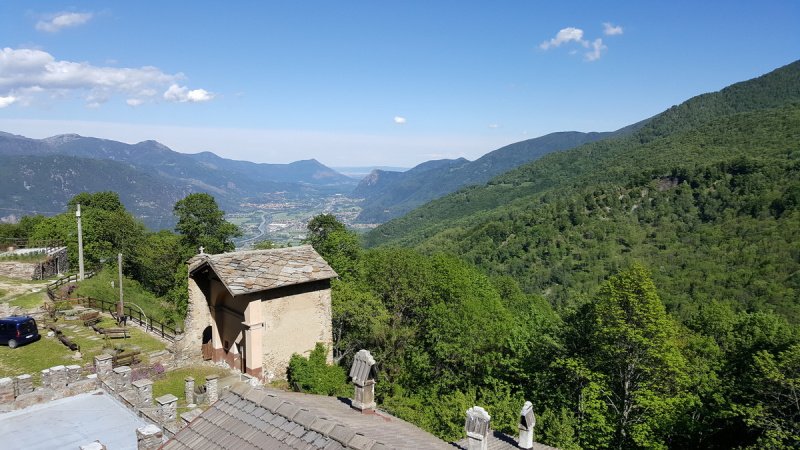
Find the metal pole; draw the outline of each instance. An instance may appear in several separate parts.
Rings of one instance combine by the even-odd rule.
[[[79,263],[79,280],[82,281],[84,280],[84,264],[83,251],[82,234],[81,213],[80,204],[77,204],[77,208],[76,212],[78,232],[78,241]]]
[[[118,253],[118,262],[119,284],[119,302],[117,308],[118,320],[121,319],[124,312],[123,305],[124,307],[123,298],[123,286],[122,263],[122,253]]]

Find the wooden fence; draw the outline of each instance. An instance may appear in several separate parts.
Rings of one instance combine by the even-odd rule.
[[[78,281],[79,275],[71,275],[57,279],[47,285],[47,294],[51,301],[68,302],[71,304],[76,304],[106,312],[115,313],[117,309],[117,302],[98,299],[91,297],[75,297],[63,296],[59,294],[58,288],[66,284]],[[173,327],[154,319],[145,317],[140,310],[134,310],[129,306],[125,305],[123,313],[127,316],[129,320],[139,325],[147,332],[160,337],[174,343],[179,331]],[[90,271],[85,274],[84,278],[89,278],[95,275],[95,271]]]

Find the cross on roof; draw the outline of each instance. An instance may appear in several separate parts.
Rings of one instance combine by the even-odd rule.
[[[200,254],[204,254],[204,247],[202,246],[199,247]]]

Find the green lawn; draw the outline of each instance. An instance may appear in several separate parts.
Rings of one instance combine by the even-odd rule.
[[[74,359],[75,352],[70,350],[54,337],[50,338],[46,337],[48,330],[45,324],[39,323],[39,330],[42,338],[38,341],[13,349],[0,345],[0,377],[13,376],[30,373],[38,383],[41,370],[54,366],[75,364],[82,365],[92,364],[95,356],[108,350],[119,348],[128,349],[135,347],[139,348],[143,355],[142,360],[146,363],[146,354],[150,352],[164,350],[167,345],[136,327],[128,327],[131,337],[127,339],[104,339],[89,328],[83,326],[82,322],[61,319],[55,324],[62,329],[63,333],[80,346],[81,359]],[[110,318],[105,318],[100,324],[107,327],[116,327],[116,323]],[[89,339],[92,337],[101,337],[101,339]],[[71,330],[68,326],[75,326]]]
[[[19,296],[9,301],[9,305],[20,307],[26,310],[36,309],[42,305],[47,299],[47,295],[45,290],[38,292],[30,293]]]
[[[123,282],[123,301],[134,311],[139,311],[140,307],[146,316],[165,323],[171,318],[175,320],[175,314],[169,305],[146,290],[136,281],[125,278]],[[80,282],[72,296],[92,297],[112,302],[118,301],[119,293],[118,280],[116,274],[111,271],[103,270],[93,277]],[[178,326],[183,327],[182,320],[179,320]],[[111,287],[113,282],[116,287]]]
[[[153,397],[157,398],[166,394],[174,394],[178,399],[178,405],[184,412],[186,404],[184,391],[185,379],[188,376],[192,376],[195,380],[195,385],[197,386],[205,383],[205,376],[215,374],[221,377],[227,376],[230,372],[222,368],[211,366],[191,366],[189,367],[181,368],[171,371],[165,373],[163,378],[154,381],[153,388]]]

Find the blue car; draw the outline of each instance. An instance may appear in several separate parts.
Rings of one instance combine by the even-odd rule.
[[[29,316],[12,316],[0,319],[0,344],[8,345],[8,347],[13,349],[20,345],[26,344],[40,339],[37,325],[35,320]]]

